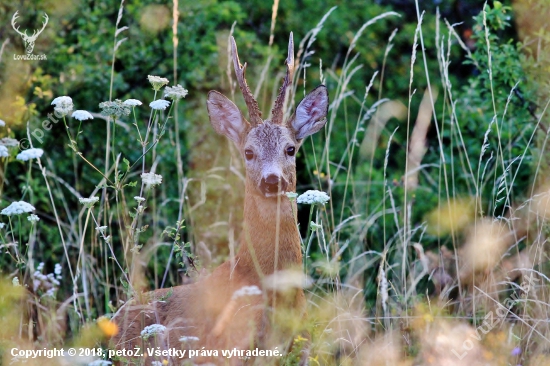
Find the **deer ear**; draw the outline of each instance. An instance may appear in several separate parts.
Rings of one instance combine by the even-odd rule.
[[[320,85],[311,92],[300,102],[292,119],[291,118],[290,126],[294,129],[296,139],[300,140],[317,132],[325,125],[329,102],[327,89],[324,85]]]
[[[244,118],[236,105],[226,97],[220,93],[215,91],[208,92],[207,105],[210,122],[218,134],[225,135],[237,144],[240,143],[242,134],[248,128],[248,123]]]

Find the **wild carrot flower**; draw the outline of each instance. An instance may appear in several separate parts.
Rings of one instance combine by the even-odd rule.
[[[122,103],[131,107],[140,106],[142,105],[142,102],[136,99],[128,99]]]
[[[297,197],[297,203],[304,204],[320,204],[324,205],[326,203],[330,200],[330,197],[324,192],[316,190],[309,190]]]
[[[145,185],[150,186],[160,185],[162,182],[162,175],[160,175],[153,173],[142,173],[141,176],[142,180]]]
[[[32,159],[39,158],[43,155],[44,152],[43,149],[35,148],[31,148],[26,150],[25,150],[20,153],[16,156],[16,159],[23,161],[27,161]]]
[[[120,118],[129,115],[131,111],[131,107],[117,99],[114,101],[106,101],[99,104],[99,108],[102,109],[102,115],[107,116],[111,116],[115,118]]]
[[[88,198],[79,198],[79,202],[85,206],[87,208],[92,208],[96,202],[97,203],[99,201],[99,197],[92,197]]]
[[[157,76],[148,75],[148,79],[152,86],[155,91],[159,91],[163,86],[168,84],[169,82],[169,80],[168,79]]]
[[[161,99],[153,101],[149,104],[152,109],[159,110],[165,110],[170,104],[170,102],[162,99]]]
[[[18,277],[14,277],[12,280],[12,285],[15,287],[19,287],[20,285],[19,279]]]
[[[141,335],[144,340],[148,339],[148,338],[157,334],[162,334],[166,331],[166,327],[160,324],[154,324],[147,326],[141,331]]]
[[[56,263],[54,267],[54,274],[56,275],[56,279],[61,280],[62,278],[61,274],[62,272],[62,267],[60,263]]]
[[[52,102],[51,105],[55,105],[54,111],[61,115],[62,116],[64,116],[70,113],[73,109],[73,103],[71,98],[67,96],[56,97]]]
[[[37,216],[38,215],[32,214],[27,217],[27,220],[33,223],[36,222],[37,222],[41,219]]]
[[[197,337],[193,336],[183,336],[179,338],[180,343],[181,342],[185,342],[198,341],[201,340]]]
[[[83,110],[77,110],[72,113],[72,117],[80,121],[91,119],[93,119],[93,118],[92,114],[87,111]]]
[[[6,147],[2,145],[0,145],[0,157],[8,157],[9,155],[9,153],[7,147]]]
[[[98,226],[100,227],[96,227],[96,232],[97,230],[100,234],[104,234],[107,228],[107,226]]]
[[[23,201],[16,201],[18,202],[13,202],[7,207],[3,209],[0,213],[0,214],[8,216],[17,215],[19,215],[25,213],[29,213],[35,210],[35,207],[28,203]]]
[[[241,297],[248,296],[261,295],[262,291],[256,286],[244,286],[237,290],[233,293],[232,298],[235,299]]]
[[[108,366],[112,364],[112,362],[111,361],[101,360],[103,359],[99,359],[88,363],[87,366]]]
[[[145,202],[145,198],[139,196],[135,196],[134,199],[139,203],[143,202],[144,200]]]
[[[7,147],[14,147],[19,145],[19,141],[15,139],[7,137],[0,139],[0,145]]]
[[[180,85],[178,83],[178,85],[171,87],[166,87],[164,91],[164,96],[165,98],[169,98],[173,100],[178,100],[182,98],[185,98],[188,93],[188,90],[187,90]]]

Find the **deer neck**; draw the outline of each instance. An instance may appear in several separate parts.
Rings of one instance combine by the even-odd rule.
[[[297,208],[295,202],[291,202],[285,195],[275,198],[268,198],[252,193],[252,189],[247,183],[245,197],[243,231],[240,240],[240,247],[237,255],[240,267],[256,273],[261,270],[262,275],[268,275],[278,270],[301,267],[302,257],[299,233],[296,224],[296,216]]]

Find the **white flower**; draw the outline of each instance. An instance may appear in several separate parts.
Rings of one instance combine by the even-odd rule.
[[[77,110],[72,113],[72,117],[80,121],[91,119],[93,119],[94,118],[90,112],[83,110]]]
[[[54,110],[63,116],[64,116],[70,113],[73,109],[73,103],[71,98],[67,96],[62,96],[54,99],[51,104],[56,106]]]
[[[321,204],[323,205],[329,201],[330,197],[324,192],[316,190],[309,190],[297,197],[297,203],[304,204]]]
[[[38,215],[32,214],[27,217],[28,221],[33,222],[37,222],[41,219],[37,216]]]
[[[23,201],[17,201],[19,202],[14,202],[12,203],[1,211],[0,214],[9,216],[13,215],[17,215],[25,213],[29,213],[35,210],[35,207],[28,203]]]
[[[193,336],[183,336],[179,338],[180,343],[181,342],[185,342],[198,341],[201,340],[197,337]]]
[[[42,149],[36,148],[31,148],[26,150],[25,150],[20,153],[16,156],[16,159],[23,161],[27,161],[31,159],[39,158],[43,155],[44,151]]]
[[[163,86],[169,83],[169,81],[168,79],[157,76],[154,76],[148,75],[148,79],[151,84],[152,84],[153,88],[155,91],[159,91]]]
[[[133,107],[137,106],[141,106],[142,104],[142,102],[136,99],[127,99],[127,100],[122,103],[124,104]]]
[[[9,156],[9,152],[7,148],[8,147],[6,147],[2,145],[0,145],[0,157],[7,157]]]
[[[107,228],[107,226],[99,226],[101,227],[96,227],[96,232],[97,230],[100,234],[104,234]]]
[[[92,208],[96,202],[97,203],[99,201],[99,197],[92,197],[88,198],[79,198],[79,202],[85,206],[87,208]]]
[[[62,104],[72,104],[72,98],[71,98],[67,96],[60,96],[62,97],[57,97],[52,101],[51,105],[57,105],[55,106]]]
[[[57,290],[53,287],[49,289],[46,292],[45,296],[48,296],[54,298],[55,296],[55,290]]]
[[[39,272],[42,271],[45,265],[45,263],[44,262],[40,262],[37,267],[37,271]]]
[[[165,110],[170,104],[170,102],[162,99],[160,99],[155,101],[154,101],[149,104],[152,109],[159,110]]]
[[[143,339],[148,339],[148,338],[157,334],[162,334],[166,331],[166,327],[160,324],[154,324],[147,326],[141,331],[141,335]]]
[[[5,121],[4,121],[0,119],[0,127],[5,127],[6,124]]]
[[[158,185],[162,183],[162,175],[160,175],[153,173],[142,173],[141,176],[143,183],[144,183],[149,186],[150,185]]]
[[[108,366],[112,364],[112,362],[104,360],[98,359],[100,360],[95,360],[87,364],[87,366]]]
[[[144,200],[145,202],[145,198],[139,196],[135,196],[134,199],[139,203],[143,202]],[[162,177],[161,178],[162,180]]]
[[[19,287],[20,285],[19,279],[18,277],[14,277],[12,280],[12,283],[14,287]]]
[[[15,139],[7,137],[0,139],[0,145],[2,145],[8,147],[14,147],[19,145],[19,141]]]
[[[4,223],[0,223],[0,229],[3,229],[4,228],[6,224]]]
[[[56,279],[61,280],[62,278],[61,274],[62,272],[62,267],[60,263],[56,263],[54,267],[54,274],[56,275]]]
[[[239,297],[248,296],[261,295],[262,291],[256,286],[244,286],[233,293],[232,299],[235,299]]]
[[[177,86],[169,87],[167,86],[164,91],[164,96],[165,98],[169,98],[175,100],[182,99],[180,98],[185,98],[188,93],[188,90],[184,88],[180,85],[178,84]]]

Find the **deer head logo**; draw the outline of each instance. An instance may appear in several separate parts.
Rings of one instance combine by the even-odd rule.
[[[42,29],[38,30],[34,30],[33,35],[27,35],[27,29],[23,32],[19,32],[19,26],[16,25],[16,20],[19,16],[18,15],[18,11],[16,11],[12,18],[11,22],[12,26],[17,33],[22,37],[25,45],[26,53],[30,55],[33,51],[37,37],[40,35],[45,28],[49,20],[48,15],[44,12],[44,20],[43,24]]]

